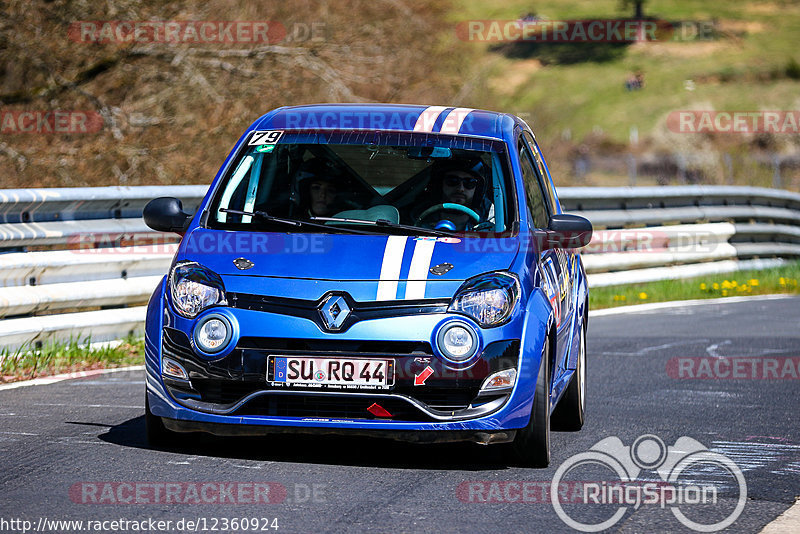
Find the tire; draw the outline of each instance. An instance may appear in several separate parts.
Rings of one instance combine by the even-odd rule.
[[[578,358],[576,365],[576,370],[568,387],[555,409],[552,418],[552,429],[559,431],[579,431],[583,426],[585,419],[586,385],[586,331],[585,326],[581,329]]]
[[[518,463],[531,467],[548,467],[550,460],[550,384],[551,380],[550,359],[551,343],[548,337],[545,342],[545,347],[542,354],[530,418],[527,426],[517,431],[516,437],[510,445],[514,456]]]
[[[149,399],[147,393],[145,395],[145,416],[146,438],[147,442],[150,447],[159,448],[176,444],[175,434],[167,429],[164,425],[160,417],[153,415],[150,410],[149,403]]]

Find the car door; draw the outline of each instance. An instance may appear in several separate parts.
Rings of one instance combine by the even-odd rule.
[[[576,264],[574,256],[564,249],[556,248],[543,251],[540,256],[540,264],[544,281],[544,285],[554,313],[557,332],[555,363],[553,373],[555,383],[567,368],[574,310],[573,302],[572,271]],[[548,176],[532,136],[526,131],[520,135],[518,146],[521,167],[526,186],[529,214],[535,228],[540,229],[547,228],[550,216],[558,211],[557,202]]]

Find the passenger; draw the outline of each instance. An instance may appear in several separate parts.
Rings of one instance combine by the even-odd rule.
[[[318,159],[305,161],[301,166],[297,176],[302,202],[302,213],[315,217],[328,217],[340,211],[337,198],[339,191],[337,184],[339,174],[333,167]]]

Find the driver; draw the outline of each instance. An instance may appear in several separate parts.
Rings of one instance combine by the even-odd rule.
[[[441,183],[441,203],[450,203],[463,205],[477,212],[476,202],[481,198],[484,181],[483,177],[466,162],[453,161],[445,163],[438,168],[433,169],[434,179],[438,179]],[[450,220],[455,226],[457,231],[463,231],[468,229],[468,225],[473,225],[477,222],[465,213],[453,210],[440,210],[432,215],[433,220],[439,221],[444,220]]]

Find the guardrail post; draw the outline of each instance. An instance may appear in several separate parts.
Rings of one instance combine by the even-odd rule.
[[[773,187],[777,189],[781,188],[781,181],[782,183],[781,174],[781,157],[777,154],[772,154],[773,174]]]

